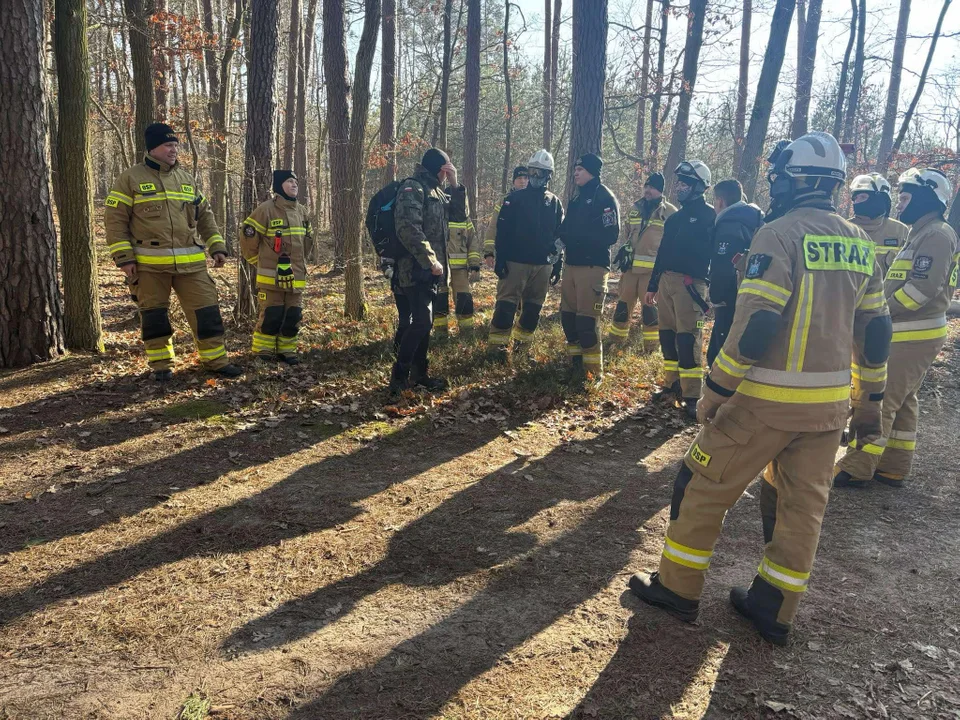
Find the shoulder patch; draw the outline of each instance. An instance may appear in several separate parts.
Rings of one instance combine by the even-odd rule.
[[[140,183],[138,187],[141,193],[147,193],[156,192],[158,187],[153,183]]]
[[[243,231],[244,235],[247,237],[252,237],[257,233],[254,227],[250,225],[245,225]]]
[[[929,271],[933,264],[933,260],[931,256],[922,256],[922,255],[915,258],[913,266],[914,271],[919,272],[925,272]]]
[[[615,213],[613,208],[605,208],[602,215],[602,227],[610,227],[616,225],[616,220]]]
[[[769,267],[772,261],[772,257],[766,254],[760,253],[756,253],[749,256],[747,267],[745,273],[745,277],[749,279],[761,278]]]

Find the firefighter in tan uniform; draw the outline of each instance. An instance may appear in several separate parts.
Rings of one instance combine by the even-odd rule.
[[[300,364],[297,354],[297,342],[302,313],[302,297],[306,285],[305,240],[309,233],[309,224],[298,201],[298,180],[292,170],[275,170],[273,174],[273,198],[260,204],[243,223],[241,235],[242,253],[247,262],[255,266],[259,305],[259,315],[252,341],[252,351],[257,358],[263,360],[279,360],[289,365]]]
[[[664,177],[659,173],[652,173],[644,185],[643,198],[634,203],[629,214],[626,241],[618,252],[614,262],[622,272],[619,283],[619,298],[607,339],[608,344],[613,345],[628,340],[632,315],[638,300],[642,300],[646,293],[664,231],[664,222],[678,210],[675,206],[663,199]],[[643,347],[646,352],[654,352],[659,346],[659,327],[656,306],[641,304],[641,322]]]
[[[881,272],[881,277],[885,277],[893,260],[905,243],[909,230],[906,225],[889,217],[892,205],[890,184],[882,175],[872,173],[855,177],[849,188],[853,202],[854,216],[849,220],[864,230],[876,244],[876,259]]]
[[[228,253],[208,202],[196,189],[194,178],[177,163],[179,140],[168,125],[156,123],[146,128],[145,135],[147,153],[143,162],[123,172],[114,183],[105,201],[106,240],[114,262],[124,272],[140,310],[142,338],[153,379],[163,382],[171,380],[175,356],[168,310],[171,290],[175,292],[189,323],[201,362],[206,370],[228,377],[240,376],[242,370],[228,361],[224,345],[224,328],[215,284],[207,271],[204,251],[210,253],[216,267],[223,267]]]
[[[910,169],[900,177],[900,218],[911,226],[909,237],[887,272],[884,291],[893,323],[893,332],[886,389],[882,405],[882,435],[866,444],[858,438],[851,439],[847,453],[838,464],[834,486],[864,486],[871,478],[897,488],[909,473],[916,444],[918,413],[917,393],[928,369],[942,348],[947,336],[946,314],[956,284],[958,239],[955,231],[942,219],[951,195],[951,185],[943,174],[933,169]],[[855,376],[868,377],[870,371],[854,367]]]
[[[450,289],[454,294],[454,310],[461,337],[472,332],[474,325],[474,301],[470,285],[480,280],[481,255],[479,238],[472,221],[468,218],[464,221],[449,221],[448,259],[450,268],[448,286],[438,293],[434,306],[434,318],[433,331],[439,340],[446,337],[449,331],[448,325],[450,298]]]
[[[617,199],[601,181],[602,159],[593,153],[587,153],[578,158],[575,164],[574,179],[577,189],[569,204],[567,214],[558,231],[564,250],[561,291],[560,317],[567,344],[567,353],[571,360],[574,383],[586,377],[599,382],[603,373],[603,359],[599,324],[606,295],[611,255],[610,249],[618,240],[620,228],[620,211]]]
[[[698,405],[698,418],[705,424],[687,455],[675,482],[668,529],[658,572],[634,574],[629,587],[646,602],[691,622],[696,619],[704,581],[725,514],[765,466],[776,491],[775,514],[770,518],[764,555],[751,587],[732,589],[731,604],[771,643],[785,644],[802,594],[807,588],[831,485],[832,465],[851,402],[851,356],[869,373],[853,385],[853,429],[857,436],[869,442],[880,435],[879,408],[884,386],[883,372],[889,349],[891,327],[879,275],[875,271],[874,244],[861,230],[836,214],[830,198],[845,175],[845,158],[834,137],[815,131],[793,142],[780,156],[770,193],[786,206],[785,215],[760,229],[754,237],[736,307],[734,324],[706,382],[705,394]]]
[[[485,263],[490,270],[494,269],[495,265],[494,261],[496,240],[497,226],[500,211],[502,207],[503,201],[502,200],[495,205],[491,219],[487,226],[483,244],[483,253]],[[512,191],[525,189],[528,185],[529,177],[528,168],[524,166],[517,166],[513,171]]]

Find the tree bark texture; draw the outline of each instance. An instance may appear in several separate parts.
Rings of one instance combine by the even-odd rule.
[[[284,106],[284,138],[282,164],[282,169],[293,169],[295,138],[297,98],[297,84],[301,39],[301,21],[300,0],[291,0],[290,5],[291,16],[288,36],[287,57],[286,100]]]
[[[152,17],[148,16],[147,23],[151,30],[153,55],[154,75],[153,85],[155,94],[155,121],[166,122],[169,117],[169,98],[171,69],[170,64],[170,54],[167,47],[167,35],[166,31],[168,8],[168,0],[152,0],[153,6]]]
[[[549,104],[550,108],[550,144],[544,144],[544,148],[550,150],[555,141],[554,136],[555,116],[557,105],[557,96],[559,65],[559,53],[560,33],[562,18],[562,0],[555,0],[553,15],[552,19],[553,27],[551,42],[550,96]]]
[[[771,24],[770,36],[761,71],[747,135],[744,145],[743,154],[738,177],[748,198],[753,199],[756,190],[758,170],[766,138],[769,121],[785,54],[785,49],[797,0],[777,0]]]
[[[571,136],[568,159],[567,198],[572,197],[575,187],[573,180],[574,163],[579,156],[585,153],[602,154],[602,131],[605,106],[604,98],[608,23],[608,0],[573,0],[573,33],[571,128]]]
[[[889,83],[877,163],[876,171],[882,174],[886,173],[890,165],[891,160],[890,156],[896,127],[896,123],[904,56],[911,4],[911,0],[901,0],[898,23],[895,39]]]
[[[752,15],[752,0],[743,0],[740,46],[739,75],[737,89],[737,99],[734,117],[734,152],[733,169],[738,169],[741,163],[746,125],[746,108],[749,90],[750,42],[750,38]]]
[[[668,194],[672,194],[675,177],[673,171],[686,154],[686,143],[689,126],[689,113],[697,75],[699,56],[703,40],[704,22],[708,0],[691,0],[688,18],[688,28],[684,54],[681,86],[679,96],[677,117],[673,127],[670,147],[665,168],[666,186]]]
[[[299,200],[311,213],[313,208],[313,194],[315,190],[307,180],[308,172],[306,127],[307,105],[307,91],[311,78],[313,49],[318,0],[310,0],[307,12],[306,25],[303,29],[298,62],[296,126],[296,134],[294,160],[294,169],[301,184]]]
[[[666,43],[670,10],[670,0],[661,0],[661,11],[659,33],[656,90],[651,103],[650,158],[648,164],[652,169],[659,169],[659,153],[660,109],[664,84]]]
[[[138,158],[144,154],[145,150],[144,132],[146,127],[156,121],[156,97],[154,89],[154,69],[152,45],[152,28],[149,19],[153,12],[154,4],[153,0],[124,0],[124,6],[129,28],[129,41],[135,93],[135,121],[134,136]]]
[[[543,68],[543,88],[542,92],[543,116],[542,147],[549,150],[552,139],[551,75],[552,63],[552,0],[544,0],[544,45]]]
[[[452,18],[453,0],[445,0],[443,16],[443,52],[441,72],[440,103],[438,138],[438,143],[441,148],[448,150],[447,130],[448,126],[449,92],[452,58]]]
[[[796,97],[790,138],[797,138],[807,133],[808,128],[812,86],[819,35],[819,29],[822,12],[822,0],[809,0],[802,42],[799,52],[799,60],[797,76]]]
[[[272,186],[273,127],[275,114],[274,85],[277,61],[279,26],[279,10],[275,0],[251,0],[250,43],[247,76],[247,120],[242,197],[243,217],[249,215],[257,205],[268,197]],[[249,263],[241,261],[239,265],[238,301],[235,313],[238,319],[252,320],[255,310],[255,273]]]
[[[640,94],[638,106],[637,128],[635,137],[634,152],[636,157],[643,158],[645,153],[645,133],[647,97],[649,90],[650,56],[654,0],[647,0],[642,51]]]
[[[844,104],[846,93],[846,87],[849,70],[850,56],[855,42],[858,10],[857,5],[857,0],[851,0],[852,13],[848,41],[841,68],[834,111],[833,129],[832,133],[835,138],[840,138],[842,129]]]
[[[0,114],[0,151],[12,161],[0,163],[0,184],[5,193],[0,209],[0,319],[0,367],[18,367],[58,357],[64,350],[62,308],[57,278],[56,237],[51,208],[48,164],[45,145],[48,126],[44,96],[43,58],[44,4],[42,0],[5,0],[4,21],[0,27],[0,102],[5,111]]]
[[[103,350],[96,261],[92,220],[92,183],[90,171],[89,110],[90,79],[87,46],[87,17],[85,0],[55,0],[54,47],[57,65],[59,122],[57,127],[56,148],[60,181],[65,191],[58,196],[64,299],[64,325],[66,346],[71,349],[98,352]]]
[[[859,106],[859,102],[863,81],[865,46],[866,4],[866,0],[859,0],[858,25],[856,48],[849,100],[847,106],[842,141],[849,142],[854,140],[855,121]]]
[[[501,195],[505,195],[507,190],[508,178],[510,171],[512,132],[513,103],[509,61],[509,33],[510,11],[510,0],[505,0],[504,4],[505,10],[502,48],[503,52],[503,72],[505,88],[506,108],[505,133],[505,144],[501,188]]]
[[[472,218],[476,221],[478,185],[479,106],[480,98],[480,55],[481,33],[481,0],[467,0],[467,26],[465,84],[463,183],[466,189]]]
[[[395,180],[397,175],[396,138],[396,40],[397,33],[396,20],[396,0],[383,0],[381,63],[381,112],[380,143],[387,159],[383,172],[382,181],[385,185]]]

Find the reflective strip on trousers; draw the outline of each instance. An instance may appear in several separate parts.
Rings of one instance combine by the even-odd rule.
[[[806,591],[810,575],[809,571],[805,573],[794,571],[774,563],[765,556],[758,569],[759,575],[773,585],[783,590],[793,592],[802,592]]]
[[[800,388],[821,388],[845,385],[849,385],[851,381],[852,371],[849,369],[825,372],[795,372],[770,369],[754,366],[749,368],[745,376],[747,380],[770,385]]]
[[[662,554],[663,557],[676,563],[697,570],[701,570],[705,571],[709,568],[710,562],[713,552],[706,550],[700,550],[683,545],[666,536]]]
[[[198,352],[202,360],[206,361],[218,359],[226,354],[224,345],[220,345],[213,348],[207,349],[198,349]]]
[[[761,384],[745,379],[737,388],[737,392],[743,395],[773,402],[800,404],[811,404],[840,402],[848,400],[850,396],[850,386],[826,388],[803,388],[781,387]]]
[[[629,333],[629,328],[627,327],[623,328],[612,325],[609,329],[610,336],[611,335],[624,338],[628,337]]]

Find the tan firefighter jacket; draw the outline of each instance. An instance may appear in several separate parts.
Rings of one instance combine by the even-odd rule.
[[[642,211],[643,200],[637,201],[631,208],[628,218],[626,244],[630,245],[634,250],[633,265],[634,270],[643,268],[652,271],[664,232],[664,224],[667,218],[677,212],[677,208],[663,198],[648,218],[644,218]]]
[[[853,216],[850,221],[865,231],[875,243],[876,260],[881,272],[881,277],[885,277],[890,266],[907,239],[909,228],[899,221],[886,217],[870,218],[858,216]]]
[[[712,401],[745,408],[763,424],[784,431],[818,432],[843,428],[848,416],[852,378],[854,382],[853,401],[883,392],[886,381],[886,359],[889,348],[888,321],[870,322],[888,315],[880,276],[875,267],[874,242],[861,230],[833,212],[829,206],[809,201],[756,231],[738,294],[733,326],[707,378],[705,393]],[[749,437],[734,437],[732,442],[747,442]]]
[[[119,266],[137,263],[138,271],[184,273],[195,272],[206,268],[205,252],[227,254],[226,245],[218,230],[211,207],[203,195],[196,191],[194,178],[178,164],[171,167],[147,155],[143,161],[120,174],[106,198],[104,219],[108,248],[115,263]]]
[[[496,234],[499,217],[499,213],[501,209],[503,200],[502,200],[495,205],[493,213],[486,228],[483,246],[483,253],[485,257],[491,257],[495,256],[496,248]]]
[[[471,219],[467,218],[463,221],[455,221],[451,220],[448,224],[449,230],[449,239],[447,245],[447,251],[449,263],[451,270],[466,270],[470,268],[479,268],[482,260],[480,249],[480,242]]]
[[[946,316],[957,280],[957,264],[958,238],[953,229],[936,213],[929,213],[912,225],[906,244],[893,261],[887,273],[884,290],[893,323],[893,342],[910,342],[947,336]]]
[[[242,224],[241,241],[242,254],[248,262],[257,266],[257,287],[276,290],[276,271],[278,259],[282,253],[289,256],[294,277],[293,292],[303,292],[306,285],[305,240],[310,230],[302,208],[297,202],[276,195],[271,199],[261,203]],[[279,241],[280,251],[275,250]]]

